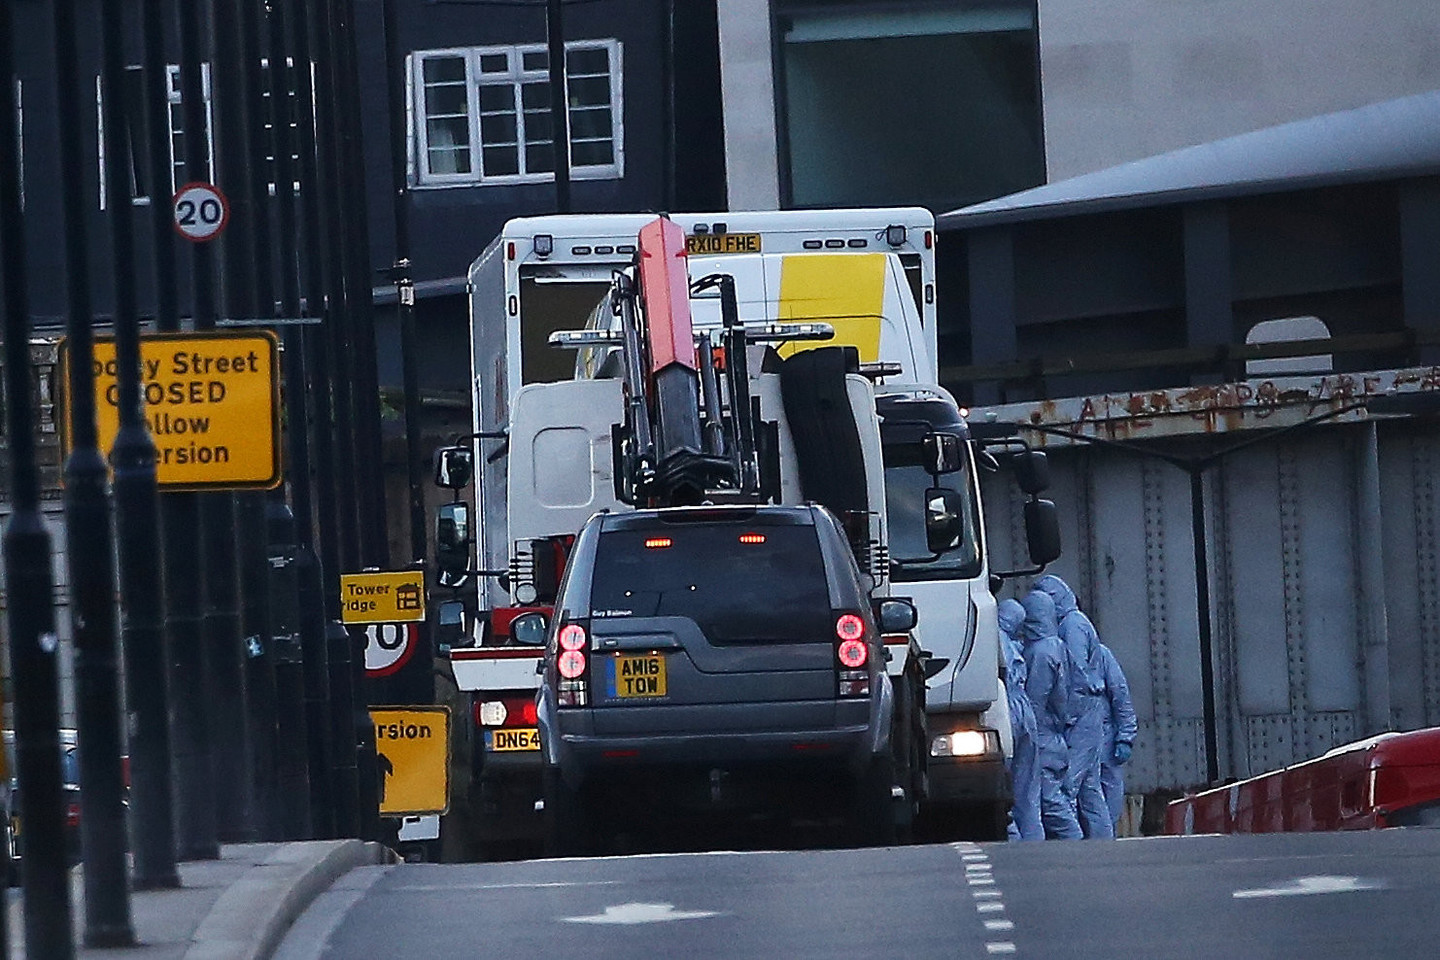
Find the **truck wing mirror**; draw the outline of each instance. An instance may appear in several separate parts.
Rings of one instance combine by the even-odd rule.
[[[1013,455],[1013,467],[1017,483],[1023,492],[1033,497],[1045,491],[1050,485],[1050,475],[1047,457],[1044,452],[1035,450],[1026,450]]]
[[[1029,499],[1024,506],[1024,521],[1028,548],[1031,562],[1040,568],[1058,559],[1062,551],[1057,509],[1053,501],[1042,499]]]
[[[434,482],[439,488],[455,490],[463,489],[471,483],[474,473],[474,465],[473,452],[470,448],[462,446],[438,447],[434,460]]]
[[[939,555],[960,545],[965,531],[965,500],[958,492],[947,488],[934,487],[925,492],[925,524],[927,547],[932,554]]]
[[[466,628],[467,619],[464,601],[458,600],[445,600],[438,605],[435,638],[438,651],[443,654],[454,648],[468,646],[472,643]]]
[[[902,598],[883,598],[876,603],[876,617],[881,634],[902,634],[914,629],[918,621],[917,609],[910,600]]]
[[[931,473],[938,476],[960,471],[964,466],[964,441],[959,435],[947,433],[932,433],[924,435],[922,442],[925,464]]]
[[[442,505],[437,509],[435,535],[437,563],[447,585],[457,585],[457,577],[461,583],[469,567],[470,527],[469,506],[463,503],[455,502]]]
[[[515,643],[526,646],[543,646],[546,642],[546,633],[548,626],[548,620],[544,613],[536,612],[529,612],[521,615],[512,620],[510,626],[510,636]]]

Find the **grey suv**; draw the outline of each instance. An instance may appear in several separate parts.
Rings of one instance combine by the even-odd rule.
[[[643,841],[650,825],[698,814],[735,821],[748,816],[839,820],[849,843],[889,842],[895,834],[894,770],[890,744],[893,693],[885,671],[881,632],[904,632],[914,626],[914,607],[903,599],[872,602],[841,527],[824,507],[680,507],[595,516],[581,530],[568,563],[549,630],[538,714],[545,765],[545,805],[553,853],[594,852],[607,836],[625,832]]]

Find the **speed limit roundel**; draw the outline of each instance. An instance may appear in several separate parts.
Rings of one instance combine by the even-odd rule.
[[[185,238],[197,243],[209,241],[219,235],[228,223],[229,215],[228,201],[217,186],[204,182],[191,182],[179,188],[173,197],[172,206],[175,229]]]
[[[365,628],[366,642],[364,656],[364,666],[366,674],[372,677],[386,677],[399,670],[411,657],[415,649],[418,632],[415,623],[404,623],[389,622],[368,624]]]

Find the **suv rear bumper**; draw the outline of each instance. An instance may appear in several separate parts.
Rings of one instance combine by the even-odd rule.
[[[567,779],[598,769],[627,765],[705,765],[722,766],[772,763],[785,760],[853,767],[858,774],[871,757],[872,730],[866,725],[815,730],[787,731],[761,731],[630,736],[594,736],[561,732],[557,753],[558,764]]]

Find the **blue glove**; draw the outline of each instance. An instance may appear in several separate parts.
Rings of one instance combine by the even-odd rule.
[[[1116,742],[1113,754],[1115,763],[1119,765],[1125,764],[1130,758],[1132,754],[1132,744],[1124,742]]]

